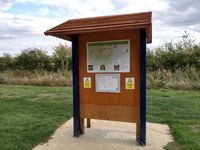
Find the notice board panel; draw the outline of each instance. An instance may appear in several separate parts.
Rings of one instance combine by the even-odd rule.
[[[97,34],[90,33],[82,34],[79,37],[79,71],[80,77],[79,75],[80,87],[80,105],[85,104],[103,106],[107,105],[115,107],[115,106],[130,107],[139,107],[140,105],[139,97],[140,95],[140,86],[139,82],[140,78],[139,69],[140,56],[139,45],[139,39],[137,38],[139,35],[139,31],[137,30],[126,30],[126,31],[104,32],[100,32]],[[95,43],[101,41],[118,41],[125,40],[128,39],[130,44],[130,71],[128,72],[97,72],[99,73],[93,72],[88,72],[87,67],[87,44],[90,43]],[[120,93],[118,93],[96,92],[96,74],[120,74]],[[129,90],[128,91],[125,87],[126,83],[125,82],[125,78],[135,77],[135,89]],[[83,79],[85,77],[91,77],[91,88],[84,88],[84,84]],[[85,114],[90,111],[93,112],[93,110],[87,110],[91,108],[88,108],[80,111]],[[128,112],[126,115],[122,113],[125,117],[120,117],[119,120],[124,118],[127,117]],[[135,114],[129,114],[130,116],[128,117],[133,117],[133,115],[138,115],[134,113]],[[111,109],[114,111],[117,109]],[[108,119],[112,120],[112,118]]]

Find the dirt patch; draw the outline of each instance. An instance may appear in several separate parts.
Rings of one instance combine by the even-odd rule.
[[[16,94],[12,93],[2,93],[4,94],[0,94],[0,97],[3,98],[9,98],[20,97]]]
[[[38,97],[54,97],[52,98],[57,97],[59,96],[56,94],[45,93],[43,94],[39,94]]]
[[[190,125],[190,129],[194,132],[198,132],[197,133],[199,132],[200,134],[200,125],[192,125],[191,127]]]

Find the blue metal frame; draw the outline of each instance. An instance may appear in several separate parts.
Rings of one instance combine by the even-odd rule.
[[[146,145],[146,33],[145,29],[141,29],[140,32],[140,135],[139,139],[138,139],[141,145]]]
[[[71,36],[72,40],[72,62],[73,78],[73,115],[74,131],[74,135],[75,137],[79,137],[80,133],[80,107],[79,103],[80,99],[79,92],[79,68],[78,61],[79,63],[78,52],[78,35],[73,35]]]

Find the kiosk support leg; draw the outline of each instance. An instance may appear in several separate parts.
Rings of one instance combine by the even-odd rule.
[[[145,29],[141,29],[140,32],[140,131],[139,138],[138,140],[141,145],[146,145],[146,33]]]
[[[90,128],[91,126],[91,119],[87,118],[87,128]]]
[[[73,117],[74,133],[74,137],[79,137],[80,133],[80,107],[79,90],[79,68],[78,63],[79,65],[78,60],[78,35],[72,35],[72,58],[73,80]]]
[[[80,134],[84,134],[84,128],[85,130],[84,124],[85,120],[84,122],[84,118],[80,118]]]

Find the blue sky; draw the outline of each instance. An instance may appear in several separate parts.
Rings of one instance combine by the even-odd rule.
[[[153,11],[153,43],[147,46],[151,48],[161,45],[164,41],[168,41],[171,39],[175,40],[180,39],[184,32],[184,31],[188,31],[192,37],[196,39],[197,42],[200,42],[200,5],[199,0],[182,0],[181,1],[168,0],[97,0],[0,0],[0,55],[7,53],[14,55],[19,53],[23,49],[36,47],[44,49],[51,55],[51,48],[61,43],[71,44],[69,42],[49,36],[44,36],[44,31],[69,19],[75,18],[92,17],[94,16],[109,15],[130,13],[148,11]]]

